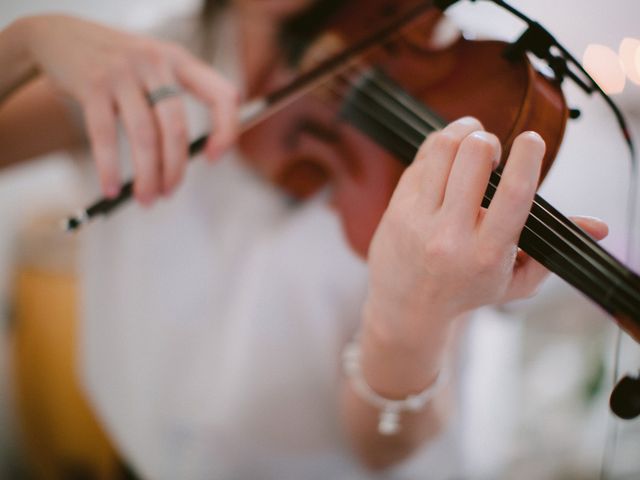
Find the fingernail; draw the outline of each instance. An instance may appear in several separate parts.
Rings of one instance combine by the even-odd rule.
[[[474,117],[470,116],[466,116],[457,120],[455,123],[458,123],[462,125],[466,125],[470,126],[472,125],[476,125],[481,122]]]
[[[544,140],[540,135],[540,134],[534,131],[524,131],[523,134],[531,137],[537,140],[544,142]]]
[[[539,133],[538,133],[534,131],[526,131],[522,133],[522,134],[533,142],[534,142],[542,146],[541,147],[546,149],[546,143]]]
[[[489,143],[496,147],[499,145],[499,141],[497,140],[496,136],[490,133],[483,130],[477,130],[470,134],[471,137],[474,137],[487,143]]]
[[[488,132],[482,130],[478,130],[469,135],[490,144],[494,146],[494,156],[492,160],[492,165],[494,170],[499,164],[500,160],[500,143],[496,136]]]
[[[477,130],[470,134],[470,136],[476,137],[484,141],[490,142],[493,143],[494,141],[493,135],[485,131],[481,130]]]
[[[546,150],[546,144],[544,140],[537,132],[531,131],[526,131],[521,134],[521,137],[524,137],[525,141],[528,142],[529,148],[535,148],[533,150],[536,154],[543,155]],[[540,150],[535,150],[536,147]]]
[[[576,215],[571,218],[580,219],[582,219],[590,221],[594,221],[600,223],[604,223],[604,221],[598,217],[586,215]]]

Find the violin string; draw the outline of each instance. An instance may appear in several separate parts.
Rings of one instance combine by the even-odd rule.
[[[576,253],[581,257],[585,257],[582,249],[578,248],[570,243],[561,233],[551,230],[556,236],[560,237],[561,240]],[[540,220],[541,227],[549,229],[549,226],[544,223],[543,221],[538,218],[540,214],[540,205],[534,205],[533,208],[532,215],[535,219]],[[393,90],[385,88],[386,92],[384,93],[392,99],[396,96],[393,95]],[[500,178],[497,178],[496,181],[490,183],[491,186],[495,187]],[[596,262],[595,264],[596,268],[600,268],[602,266]],[[381,82],[376,82],[378,88],[381,88]],[[372,96],[375,100],[379,101],[379,97]],[[632,293],[633,296],[637,296],[635,290]],[[556,250],[561,250],[561,248],[556,248]],[[599,252],[603,252],[601,248]],[[588,266],[592,267],[595,265],[590,265]],[[586,258],[587,262],[590,259]],[[568,254],[572,253],[570,250]],[[604,272],[606,276],[607,272]],[[409,99],[412,97],[408,97]],[[371,95],[368,96],[372,97]],[[414,146],[415,149],[415,143]]]
[[[593,238],[588,235],[581,229],[565,217],[552,206],[539,196],[538,199],[538,203],[557,220],[559,221],[582,239],[593,252],[602,257],[603,260],[611,263],[613,268],[618,269],[622,275],[627,277],[637,285],[640,286],[638,282],[638,278],[630,274],[630,272],[625,270],[618,264],[605,252],[601,248]]]
[[[437,130],[428,121],[418,114],[410,115],[409,111],[393,101],[393,96],[389,94],[390,99],[376,94],[358,85],[362,80],[376,82],[376,77],[368,72],[355,72],[359,80],[355,81],[343,76],[337,78],[345,84],[348,93],[351,89],[357,94],[367,98],[372,101],[368,105],[363,97],[358,104],[358,96],[348,99],[348,94],[343,94],[341,98],[347,97],[347,101],[369,117],[377,120],[376,112],[371,109],[377,107],[384,115],[384,126],[393,133],[396,137],[410,146],[416,152],[422,142],[426,137],[430,130]],[[393,129],[389,123],[400,123],[400,128]]]
[[[421,120],[430,128],[434,130],[442,129],[446,126],[446,122],[438,116],[424,109],[422,105],[416,102],[414,98],[410,96],[402,89],[398,89],[396,86],[385,81],[385,77],[378,72],[373,71],[373,74],[368,76],[368,80],[382,93],[390,99],[396,102],[403,108],[405,113],[409,113]],[[362,76],[368,73],[363,71]]]
[[[383,107],[392,112],[408,125],[420,134],[424,134],[424,129],[436,130],[444,128],[447,124],[435,115],[426,115],[426,110],[419,107],[413,99],[407,95],[403,95],[404,91],[394,91],[388,86],[383,83],[381,75],[372,69],[364,70],[355,72],[358,77],[357,81],[350,81],[351,87],[357,89],[359,82],[368,83],[376,87],[384,97],[390,99],[391,103],[382,101],[380,96],[376,97],[371,93],[361,89],[362,93],[379,103],[384,103]],[[348,80],[343,76],[338,78],[343,81]]]
[[[419,108],[414,99],[408,96],[403,90],[396,92],[382,82],[383,78],[375,75],[369,75],[372,84],[389,98],[396,100],[409,110],[414,116],[419,118],[425,122],[428,126],[434,129],[444,128],[445,123],[440,119],[435,117],[435,115],[431,115],[432,118],[424,118],[425,111]],[[537,200],[550,215],[554,217],[583,238],[583,239],[591,244],[590,246],[597,246],[596,242],[582,230],[566,218],[542,199]],[[365,73],[360,75],[367,75]]]
[[[393,132],[397,135],[412,146],[415,149],[419,148],[419,144],[415,140],[411,138],[407,138],[407,129],[399,131]],[[370,116],[373,116],[374,112],[371,112],[369,108],[363,104],[359,104],[355,103],[354,106]],[[363,90],[364,94],[369,97],[377,103],[382,103],[380,97],[371,94],[371,92],[367,92]],[[342,77],[342,81],[347,83],[347,88],[354,88],[353,82],[346,80]],[[344,98],[345,95],[342,93],[336,93],[340,98]],[[424,132],[420,131],[420,133],[423,139],[425,137]],[[387,108],[387,113],[391,112],[392,108]],[[394,95],[389,94],[390,98]],[[424,123],[428,123],[426,119]]]
[[[566,220],[569,225],[574,228],[570,229],[575,233],[578,234],[581,239],[585,241],[587,247],[616,269],[620,269],[619,265],[612,259],[597,245],[593,239],[554,209],[542,199],[538,197],[537,202],[543,211],[558,220],[558,216],[562,219]],[[394,92],[380,81],[380,77],[367,75],[371,78],[376,88],[382,90],[385,95],[392,99],[394,99],[400,95],[394,95]],[[397,109],[393,108],[387,108],[387,110],[397,115]],[[412,120],[405,123],[410,124],[416,130],[415,124]],[[621,269],[621,273],[629,277],[629,272]],[[415,101],[413,103],[409,102],[403,101],[403,105],[407,104],[414,105]],[[417,112],[413,110],[413,115],[419,115],[423,112]],[[372,98],[380,104],[380,98]],[[428,119],[422,119],[427,123],[431,123]],[[410,100],[412,100],[410,96],[405,96]],[[372,97],[369,93],[367,96]],[[405,138],[409,142],[410,140]]]
[[[338,104],[342,103],[344,99],[348,96],[348,92],[353,89],[358,90],[357,85],[363,77],[368,76],[368,80],[378,83],[378,78],[374,75],[366,75],[371,70],[369,66],[363,63],[361,57],[356,57],[344,65],[340,69],[335,71],[333,78],[342,82],[346,87],[344,92],[337,91],[332,86],[332,78],[330,78],[322,85],[334,96]],[[395,99],[400,105],[400,111],[387,103],[386,108],[390,108],[403,123],[401,131],[406,131],[406,126],[410,125],[417,134],[424,138],[424,128],[430,128],[434,130],[445,126],[444,122],[434,116],[428,119],[424,117],[425,112],[421,111],[416,111],[417,106],[411,97],[403,98],[395,94]],[[408,111],[414,113],[413,122],[405,116]],[[323,59],[317,56],[311,60],[321,62]],[[353,73],[357,78],[354,80],[350,78]],[[436,123],[440,127],[433,127]],[[414,124],[417,120],[418,125]]]
[[[381,89],[387,90],[387,95],[391,95],[388,91],[388,89],[387,89],[378,82],[375,83],[377,83],[377,87]],[[394,111],[397,115],[397,110],[393,108],[388,108],[389,111]],[[412,140],[411,139],[407,139],[403,134],[404,139],[410,142],[412,142]],[[380,99],[376,98],[376,102],[380,103]],[[351,81],[347,83],[350,85],[355,82]],[[409,123],[413,123],[413,127],[414,126],[416,125],[412,122],[406,122]],[[581,253],[583,252],[579,252],[577,253]],[[370,93],[369,96],[371,96]],[[403,132],[405,131],[404,129]],[[415,143],[414,146],[415,148]]]
[[[541,197],[537,197],[536,202],[549,216],[569,229],[580,237],[585,245],[589,249],[621,274],[626,277],[637,282],[638,278],[631,275],[617,263],[605,252],[601,248],[596,242],[581,229],[545,201]],[[373,75],[371,83],[385,95],[391,98],[398,98],[398,100],[403,106],[407,105],[411,107],[412,113],[417,116],[420,116],[422,112],[416,111],[416,102],[402,90],[395,93],[394,90],[398,88],[392,89],[393,85],[387,86],[383,83],[384,77]],[[431,125],[429,126],[434,126],[430,119],[423,119]],[[437,126],[440,128],[444,122],[439,121]]]
[[[348,86],[349,89],[358,88],[364,93],[378,104],[383,104],[378,106],[385,108],[388,114],[399,115],[404,115],[406,113],[406,109],[399,111],[402,113],[399,113],[397,107],[390,107],[388,101],[389,99],[394,100],[397,96],[388,88],[380,83],[379,79],[374,76],[372,78],[378,88],[384,92],[389,97],[386,102],[380,96],[373,95],[372,92],[367,92],[362,88],[357,86],[357,83],[342,76],[336,77]],[[403,140],[411,145],[416,151],[420,142],[416,142],[414,139],[406,138],[406,129],[404,129],[400,132],[396,131],[394,133],[401,136]],[[415,115],[426,124],[429,125],[429,121],[422,116],[422,112],[417,112],[413,109],[413,114]],[[333,89],[334,94],[339,101],[345,98],[345,92],[337,92]],[[579,268],[588,279],[589,277],[584,268],[577,265],[565,255],[565,259],[571,261],[575,267]],[[576,250],[576,247],[572,245],[563,238],[561,234],[552,230],[552,232],[559,236],[561,240],[565,241],[571,249]],[[533,214],[532,215],[533,219],[537,220],[539,225],[545,228],[549,228],[544,223]],[[539,240],[545,240],[527,226],[525,226],[525,230],[530,230]],[[405,123],[415,129],[415,121],[408,121]],[[558,247],[551,246],[552,250],[556,252],[562,251]],[[367,110],[362,104],[355,105],[359,108]],[[583,252],[578,249],[576,253],[584,257]],[[416,131],[420,133],[424,139],[425,136],[423,131]],[[363,73],[359,72],[355,72],[361,77]],[[407,96],[408,100],[412,98]],[[606,272],[604,272],[606,277]]]
[[[407,142],[411,144],[413,148],[418,148],[418,144],[411,138],[407,138],[406,133],[406,129],[401,132],[393,132],[395,133],[403,138]],[[376,87],[386,90],[386,95],[393,98],[393,94],[376,79]],[[364,92],[366,96],[367,96],[379,103],[381,103],[380,97],[377,97],[368,92]],[[417,131],[421,136],[421,140],[426,136],[422,130],[417,129],[412,125],[413,129]],[[426,124],[433,128],[429,121],[421,118]],[[385,105],[387,112],[391,112],[395,109],[389,108]],[[420,113],[415,112],[416,116]],[[363,108],[362,106],[358,105],[358,107]],[[373,112],[365,112],[370,114]],[[353,85],[349,84],[350,88]],[[413,123],[411,122],[407,121],[407,123]],[[580,232],[585,233],[580,230]]]

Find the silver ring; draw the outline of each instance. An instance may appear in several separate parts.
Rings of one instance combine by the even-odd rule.
[[[165,85],[157,88],[147,93],[146,97],[150,105],[152,106],[156,104],[162,100],[168,98],[182,94],[182,88],[177,85]]]

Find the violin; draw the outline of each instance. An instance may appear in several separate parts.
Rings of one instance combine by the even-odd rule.
[[[333,181],[354,183],[354,193],[375,187],[381,194],[375,204],[364,204],[357,194],[333,198],[353,249],[364,255],[377,224],[406,165],[412,161],[425,137],[461,116],[475,116],[502,141],[503,151],[502,166],[515,136],[530,129],[539,133],[547,144],[540,181],[546,176],[560,146],[569,114],[559,79],[543,74],[532,65],[525,51],[501,41],[470,41],[461,37],[443,48],[433,44],[443,14],[432,0],[370,0],[335,2],[324,28],[301,54],[301,63],[320,57],[319,65],[296,77],[282,79],[283,85],[270,85],[271,93],[246,105],[239,147],[259,173],[297,198],[304,199]],[[627,333],[640,343],[640,278],[537,194],[519,240],[519,247],[603,308]],[[108,213],[132,196],[131,181],[116,199],[102,199],[68,222],[67,229],[74,230],[93,216]],[[482,203],[487,208],[499,183],[501,166],[493,172]],[[205,144],[206,136],[191,143],[190,154],[196,154]],[[385,25],[372,33],[372,25]],[[437,2],[441,8],[451,2]]]

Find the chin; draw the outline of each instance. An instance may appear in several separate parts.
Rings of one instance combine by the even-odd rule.
[[[345,215],[345,212],[336,208],[335,213],[339,216],[344,237],[352,251],[365,261],[368,256],[368,250],[379,220],[366,222],[364,217],[356,218],[349,215]]]
[[[362,236],[357,234],[350,234],[349,232],[345,232],[348,244],[353,252],[359,256],[362,260],[367,260],[368,255],[368,251],[371,240],[371,238],[365,238]]]

